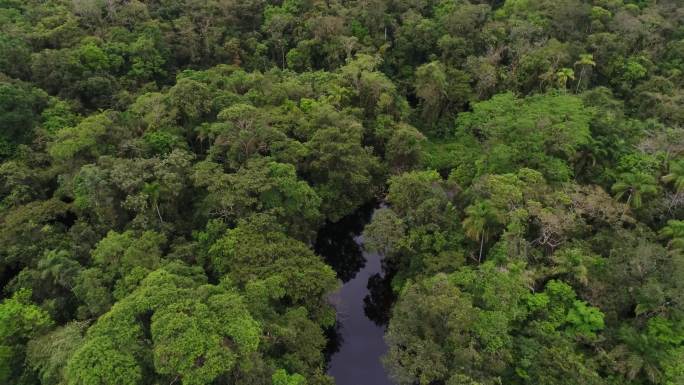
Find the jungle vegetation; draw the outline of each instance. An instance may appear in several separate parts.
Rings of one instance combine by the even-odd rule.
[[[311,248],[318,231],[372,201],[385,201],[365,230],[368,249],[383,252],[397,300],[388,316],[386,367],[399,385],[684,385],[684,3],[673,0],[0,0],[0,383],[24,385],[225,385],[331,385],[325,362],[326,331],[335,325],[335,312],[327,297],[340,286],[335,271]]]

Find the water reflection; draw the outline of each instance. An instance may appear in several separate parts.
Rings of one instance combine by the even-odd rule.
[[[364,312],[367,318],[373,321],[377,326],[385,326],[388,324],[392,305],[397,298],[391,287],[391,281],[393,274],[389,273],[383,265],[384,274],[377,273],[370,277],[367,284],[369,294],[364,297]]]
[[[352,216],[346,218],[335,224],[329,224],[320,232],[315,246],[316,250],[333,267],[344,284],[339,291],[331,297],[331,302],[335,305],[337,312],[337,324],[327,331],[328,342],[326,357],[329,363],[328,373],[334,378],[337,385],[392,385],[379,359],[388,351],[383,338],[390,308],[393,298],[389,281],[383,274],[382,257],[375,253],[362,252],[363,239],[360,235],[365,225],[370,219],[374,205],[369,205]]]
[[[362,206],[359,210],[335,223],[327,223],[318,233],[314,248],[317,254],[322,256],[337,274],[338,278],[344,283],[354,278],[357,272],[364,267],[365,262],[360,245],[355,241],[355,237],[360,235],[365,225],[370,219],[375,206],[374,202]]]
[[[327,341],[326,347],[324,353],[324,357],[326,364],[329,364],[331,360],[331,357],[340,351],[340,347],[344,340],[341,331],[341,322],[336,322],[334,326],[326,329],[325,334]]]

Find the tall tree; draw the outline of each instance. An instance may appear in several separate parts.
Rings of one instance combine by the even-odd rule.
[[[664,182],[673,184],[675,188],[678,193],[684,191],[684,159],[677,159],[679,160],[672,161],[669,166],[669,172],[661,178]]]
[[[482,259],[484,245],[490,234],[491,228],[496,222],[495,212],[493,207],[490,202],[485,200],[468,206],[465,210],[466,217],[463,221],[463,227],[466,235],[474,240],[479,241],[480,247],[477,261],[480,263]]]
[[[593,59],[593,54],[580,54],[580,58],[575,63],[575,67],[580,66],[580,72],[579,76],[577,80],[577,85],[576,92],[579,92],[584,76],[588,69],[597,66]]]
[[[643,198],[655,194],[657,191],[657,185],[654,177],[650,175],[640,172],[635,173],[625,173],[621,174],[611,188],[617,199],[621,199],[625,198],[628,205],[635,208],[640,208],[643,203]]]

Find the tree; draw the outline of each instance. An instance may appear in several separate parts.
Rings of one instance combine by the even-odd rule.
[[[479,264],[482,259],[483,249],[485,241],[487,240],[492,226],[496,223],[496,218],[494,209],[489,201],[481,201],[468,206],[465,211],[467,216],[463,221],[463,227],[466,235],[475,241],[479,240],[480,245],[478,258],[477,260]]]
[[[195,167],[194,181],[196,186],[205,187],[208,193],[201,207],[211,216],[233,221],[246,217],[253,213],[267,213],[274,216],[286,225],[289,233],[306,239],[311,236],[311,231],[321,220],[321,209],[322,200],[314,189],[305,181],[299,180],[294,166],[274,161],[268,158],[257,157],[248,162],[235,173],[227,174],[222,172],[219,165],[212,162],[198,163]]]
[[[406,125],[402,125],[392,132],[385,151],[385,156],[390,166],[395,172],[406,171],[419,165],[422,157],[422,149],[421,145],[425,141],[425,137],[413,127]]]
[[[158,216],[161,225],[164,222],[161,213],[159,209],[159,204],[158,204],[160,196],[160,185],[157,183],[146,183],[142,191],[146,195],[148,196]]]
[[[460,215],[452,200],[458,188],[446,181],[435,171],[413,171],[391,177],[387,200],[394,215],[379,211],[377,217],[367,226],[371,239],[370,247],[377,246],[395,250],[386,255],[386,261],[397,266],[398,271],[392,282],[398,287],[406,280],[424,276],[431,276],[439,272],[453,272],[464,263],[463,237],[460,221]],[[405,236],[400,236],[403,227]]]
[[[116,115],[112,113],[100,113],[102,114],[92,115],[80,122],[76,126],[63,128],[56,133],[54,141],[49,146],[48,151],[51,156],[58,161],[67,162],[83,159],[91,160],[103,155],[107,152],[107,139],[111,139],[116,134],[114,119]]]
[[[165,385],[332,385],[334,379],[324,373],[336,318],[328,297],[364,263],[359,246],[384,254],[383,273],[370,281],[373,320],[388,321],[388,368],[401,384],[460,385],[683,385],[684,243],[684,48],[681,0],[374,0],[352,1],[290,0],[0,0],[0,383],[23,385]],[[365,219],[374,202],[382,204],[365,228],[353,221]]]
[[[297,373],[290,375],[283,369],[278,369],[272,376],[272,385],[306,385],[306,378],[301,375]]]
[[[217,116],[221,122],[213,124],[210,129],[216,138],[211,150],[213,157],[218,158],[224,156],[221,152],[225,151],[228,158],[232,161],[231,166],[236,167],[247,162],[249,158],[257,154],[268,155],[271,147],[286,141],[286,136],[278,130],[270,127],[262,111],[251,105],[245,104],[235,104],[221,111]]]
[[[86,322],[72,322],[57,328],[42,336],[32,339],[27,346],[27,357],[26,361],[28,366],[38,373],[41,384],[50,385],[56,385],[60,384],[65,375],[65,367],[64,363],[68,361],[76,350],[83,342],[83,333],[87,327]]]
[[[681,273],[683,264],[680,252],[669,252],[664,246],[657,242],[657,235],[640,223],[635,229],[607,228],[596,235],[594,242],[602,247],[594,246],[594,250],[603,256],[603,265],[599,265],[590,270],[589,282],[595,282],[592,287],[601,286],[601,290],[588,296],[589,301],[602,309],[608,320],[619,320],[624,311],[631,311],[641,317],[648,315],[676,313],[682,304],[672,299],[682,295],[682,287],[676,283],[677,277]]]
[[[611,188],[617,199],[621,199],[626,196],[627,205],[636,208],[640,208],[643,202],[643,198],[654,194],[658,191],[656,182],[653,176],[639,172],[637,173],[624,173],[620,175],[618,179]]]
[[[8,158],[15,150],[17,145],[21,144],[30,143],[34,136],[36,128],[39,122],[40,113],[46,105],[47,99],[47,95],[43,92],[28,85],[18,82],[14,84],[0,78],[0,127],[4,128],[0,134],[0,159]]]
[[[478,352],[470,352],[467,347],[471,337],[468,332],[476,321],[476,313],[470,300],[443,274],[430,279],[407,286],[394,308],[389,327],[385,338],[390,349],[385,359],[386,364],[390,372],[399,384],[419,383],[423,385],[450,378],[450,366],[462,366],[468,368]],[[453,351],[447,346],[454,346]]]
[[[581,99],[575,96],[563,93],[530,96],[520,100],[510,93],[497,95],[486,101],[475,103],[472,112],[460,113],[456,120],[456,132],[471,135],[486,149],[479,154],[476,163],[477,175],[513,172],[520,168],[525,167],[540,171],[548,181],[568,180],[572,175],[568,163],[574,160],[577,150],[589,143],[591,137],[590,124],[594,109],[585,107]]]
[[[421,66],[416,69],[414,86],[416,94],[421,100],[421,117],[427,122],[429,128],[438,122],[443,115],[454,110],[458,111],[461,107],[467,103],[470,98],[472,92],[469,84],[470,78],[468,74],[462,71],[444,66],[441,62],[435,61]]]
[[[211,96],[209,88],[204,84],[190,78],[181,78],[168,92],[169,99],[171,106],[175,109],[180,125],[191,125],[195,123],[209,112],[210,106]]]
[[[253,319],[242,295],[227,280],[215,285],[206,285],[206,278],[200,270],[177,263],[168,265],[147,275],[134,290],[124,297],[89,329],[84,343],[73,353],[66,366],[65,378],[67,384],[82,385],[96,383],[136,384],[163,379],[170,381],[182,377],[184,382],[196,385],[210,383],[220,376],[229,374],[239,363],[249,359],[258,348],[262,330],[259,323]],[[142,368],[150,364],[150,357],[153,361],[152,372]]]
[[[562,68],[556,72],[556,80],[558,85],[561,89],[565,90],[567,85],[568,80],[574,80],[575,78],[574,70],[570,68]]]
[[[682,320],[675,321],[658,316],[649,319],[641,330],[629,325],[623,326],[619,332],[621,343],[609,352],[609,356],[615,360],[614,370],[626,380],[631,381],[645,381],[656,384],[661,383],[674,383],[682,379],[681,349],[676,348],[682,344]]]
[[[522,300],[524,293],[529,292],[525,287],[520,268],[512,265],[500,268],[488,261],[475,268],[463,267],[450,275],[438,274],[429,278],[407,283],[392,311],[392,316],[385,338],[389,347],[385,362],[390,372],[399,384],[429,384],[439,380],[445,382],[450,378],[458,378],[457,374],[485,384],[501,383],[507,364],[511,362],[512,335],[517,321],[522,321],[526,313]]]
[[[211,295],[206,304],[190,299],[182,300],[156,311],[152,317],[150,330],[152,334],[155,369],[160,374],[168,375],[172,378],[183,378],[183,383],[198,385],[210,383],[219,376],[228,372],[237,364],[236,355],[247,355],[257,349],[261,332],[259,324],[251,318],[241,298],[232,292]]]
[[[673,249],[680,250],[684,250],[684,221],[678,220],[668,220],[667,225],[661,229],[660,233],[661,237],[669,239],[668,246]]]
[[[323,263],[322,259],[311,251],[307,245],[286,235],[272,217],[262,214],[258,214],[239,221],[237,227],[227,230],[225,234],[209,247],[211,267],[219,276],[225,276],[241,287],[248,285],[250,281],[267,279],[271,277],[279,277],[283,282],[282,287],[284,300],[306,308],[310,316],[324,324],[329,321],[331,309],[324,302],[324,297],[337,286],[335,274],[329,266]]]
[[[147,28],[144,34],[138,37],[128,48],[128,52],[130,56],[131,66],[128,72],[128,76],[140,82],[148,81],[157,78],[163,78],[166,74],[164,67],[168,54],[164,49],[160,30],[151,28]]]
[[[321,210],[331,222],[337,221],[341,218],[372,198],[380,171],[380,163],[368,148],[363,147],[360,127],[354,126],[343,128],[332,127],[318,130],[306,144],[309,153],[304,169],[308,179],[322,200]]]
[[[31,52],[30,45],[23,39],[18,36],[13,36],[10,34],[3,34],[0,38],[0,72],[7,74],[9,76],[16,78],[24,78],[28,74],[30,67],[25,64],[29,64],[31,60]]]
[[[3,271],[20,270],[27,266],[34,266],[45,250],[57,249],[65,238],[66,227],[57,220],[66,216],[69,211],[69,205],[57,199],[53,198],[48,200],[35,200],[31,202],[6,211],[3,216],[3,221],[0,225],[0,242],[6,246],[0,249],[0,263]]]
[[[405,234],[405,226],[402,220],[390,209],[386,208],[382,208],[375,211],[371,222],[365,226],[363,234],[364,236],[364,248],[368,250],[376,251],[386,256],[393,254],[398,250]]]
[[[136,385],[142,382],[142,369],[131,353],[119,350],[113,342],[105,337],[89,338],[82,346],[78,348],[66,365],[65,377],[68,385],[86,385],[96,383],[115,383],[125,385]]]
[[[666,183],[672,183],[678,193],[684,191],[684,160],[676,160],[672,162],[671,161],[668,174],[664,175],[661,179]]]
[[[31,302],[31,290],[20,290],[10,298],[3,300],[0,304],[0,379],[8,383],[16,381],[22,376],[25,353],[25,346],[29,339],[37,336],[51,328],[53,322],[46,312]]]
[[[118,233],[114,231],[110,231],[104,238],[99,241],[91,253],[92,258],[94,263],[109,275],[122,277],[136,267],[141,267],[151,271],[159,267],[161,260],[161,248],[166,241],[166,236],[152,231],[146,231],[138,236],[131,230],[122,233]]]
[[[592,54],[580,54],[579,60],[575,62],[575,67],[580,66],[580,72],[579,76],[577,80],[577,85],[576,92],[579,92],[585,72],[587,71],[587,68],[595,67],[596,63],[594,62]]]
[[[566,383],[575,385],[586,384],[600,385],[608,383],[598,374],[593,357],[586,353],[585,346],[593,344],[599,339],[598,335],[605,327],[604,316],[599,309],[590,306],[585,302],[577,299],[574,290],[563,281],[552,280],[546,283],[543,291],[530,295],[526,301],[529,313],[523,324],[521,332],[516,335],[516,346],[519,350],[515,353],[516,358],[514,378],[523,383],[540,384]]]
[[[392,205],[392,209],[401,216],[409,218],[412,223],[417,222],[412,220],[411,214],[417,207],[422,202],[433,199],[443,201],[447,200],[447,193],[441,185],[443,182],[441,176],[435,171],[414,171],[405,173],[392,177],[389,182],[390,186],[387,198]]]

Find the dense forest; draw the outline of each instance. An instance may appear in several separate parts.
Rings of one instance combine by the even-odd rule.
[[[23,385],[334,385],[327,372],[327,347],[337,316],[329,298],[340,285],[340,273],[313,248],[319,232],[370,204],[379,206],[364,231],[365,248],[381,253],[394,300],[387,314],[385,368],[398,385],[684,385],[684,2],[673,0],[0,0],[0,383]]]

